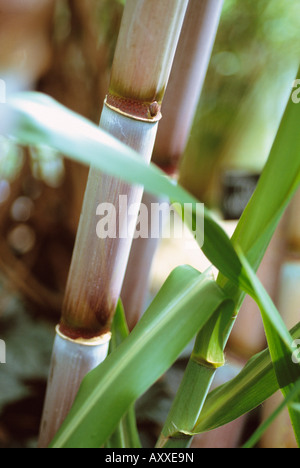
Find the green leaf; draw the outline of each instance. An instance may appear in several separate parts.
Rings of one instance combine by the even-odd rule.
[[[246,449],[247,448],[252,448],[258,443],[262,436],[281,412],[285,409],[287,405],[292,405],[294,400],[297,398],[300,392],[300,381],[298,381],[288,395],[284,400],[272,413],[257,429],[251,436],[248,441],[244,444],[242,448]]]
[[[240,254],[242,263],[252,288],[252,296],[260,307],[270,352],[280,387],[282,388],[296,381],[300,378],[300,366],[292,361],[292,356],[294,351],[293,340],[283,320],[274,304],[248,262],[244,256]]]
[[[121,300],[119,300],[117,306],[115,314],[113,320],[111,328],[111,332],[112,334],[110,342],[109,353],[113,352],[129,335],[129,331],[126,320],[124,309]]]
[[[209,394],[193,431],[192,434],[195,434],[209,431],[224,425],[255,409],[277,391],[279,390],[279,386],[271,359],[269,350],[268,349],[252,357],[239,374],[229,382],[220,386]],[[289,332],[294,339],[300,339],[300,323]]]
[[[300,111],[300,106],[294,103],[290,96],[267,162],[262,173],[256,189],[243,214],[232,237],[233,246],[240,248],[254,270],[258,268],[278,224],[285,210],[300,184],[300,135],[299,131]],[[243,298],[236,286],[232,286],[221,273],[218,279],[219,284],[226,287],[236,297],[239,304]],[[300,68],[296,77],[300,79]]]
[[[192,209],[194,216],[188,227],[193,228],[193,223],[196,219],[198,200],[167,176],[153,164],[147,165],[136,152],[113,137],[92,123],[61,105],[48,96],[38,93],[20,93],[8,99],[5,119],[11,113],[11,118],[15,123],[12,134],[20,143],[30,145],[49,145],[66,156],[78,162],[95,167],[108,174],[134,184],[143,185],[147,192],[160,196],[168,196],[173,202],[177,202],[183,207]],[[195,223],[201,231],[197,235],[205,254],[215,266],[234,282],[241,270],[241,264],[227,235],[206,207],[202,213],[204,217],[204,234],[202,222]]]
[[[52,443],[52,447],[98,447],[105,443],[115,429],[118,423],[136,399],[148,389],[172,364],[201,327],[206,323],[224,299],[224,294],[216,284],[208,275],[203,275],[190,267],[183,266],[174,270],[138,324],[122,344],[117,347],[98,368],[94,370],[84,379],[72,409]]]
[[[10,117],[15,124],[9,135],[25,145],[46,145],[52,147],[66,156],[80,163],[97,168],[104,172],[133,184],[143,185],[148,192],[157,195],[166,195],[177,200],[178,198],[187,203],[194,203],[198,201],[182,189],[178,188],[167,176],[154,165],[147,165],[134,150],[124,144],[88,120],[66,108],[53,99],[41,93],[31,92],[25,92],[11,96],[4,107],[6,118]]]
[[[300,106],[294,103],[292,99],[290,98],[267,162],[255,192],[250,202],[247,206],[244,212],[233,236],[234,245],[240,246],[247,255],[248,260],[255,270],[258,266],[262,257],[278,223],[286,207],[300,183],[300,134],[299,130],[300,112]],[[297,75],[300,79],[300,70]]]
[[[296,106],[290,99],[268,161],[265,167],[258,186],[239,223],[232,241],[237,250],[242,253],[241,258],[247,257],[253,268],[257,268],[284,211],[300,183],[300,141],[298,127],[300,119],[300,106]],[[298,368],[292,363],[291,338],[270,298],[265,293],[250,267],[245,270],[231,245],[230,249],[225,249],[225,245],[220,236],[214,239],[214,244],[218,244],[224,252],[217,261],[221,265],[220,272],[217,282],[235,302],[236,308],[235,314],[227,315],[224,302],[219,310],[199,333],[196,340],[195,352],[208,357],[212,354],[216,360],[216,351],[221,357],[234,322],[234,318],[239,308],[247,292],[260,302],[263,311],[265,324],[272,352],[272,357],[276,363],[276,369],[278,378],[282,377],[285,382],[295,381],[298,377]],[[176,434],[187,433],[191,428],[192,417],[187,425],[180,415],[181,398],[190,399],[196,416],[200,412],[203,405],[203,399],[209,390],[213,377],[207,369],[200,369],[196,366],[193,371],[194,375],[199,374],[198,394],[191,385],[192,377],[188,366],[159,441],[160,446],[169,446],[169,438],[175,436],[170,427],[170,421],[176,421]],[[220,336],[219,349],[215,349],[216,340],[211,340],[211,336]],[[300,418],[293,415],[295,431],[298,432],[297,425]],[[247,399],[251,393],[247,392],[243,397]],[[204,238],[211,237],[213,233],[209,232]],[[274,195],[274,181],[277,189]],[[290,371],[294,376],[286,376]],[[208,378],[202,377],[203,372]],[[201,367],[201,358],[198,363]]]
[[[135,410],[134,406],[131,406],[125,416],[120,421],[116,430],[112,435],[106,444],[107,448],[141,448],[141,444],[137,428]],[[119,300],[112,324],[111,331],[112,334],[110,343],[109,354],[113,352],[129,335],[129,332],[122,303]]]
[[[111,175],[132,183],[144,185],[146,191],[155,195],[164,195],[181,204],[191,204],[195,214],[197,200],[152,164],[148,166],[134,151],[82,117],[72,112],[45,95],[37,93],[21,93],[8,99],[8,104],[4,107],[7,115],[10,111],[16,124],[12,135],[23,143],[31,145],[40,144],[51,146],[65,155],[79,162],[94,166]],[[300,182],[300,138],[298,128],[300,117],[300,107],[290,99],[268,161],[257,188],[240,221],[233,237],[233,243],[240,246],[252,266],[256,269],[260,262],[275,229],[284,210]],[[205,227],[203,251],[208,258],[220,271],[235,287],[237,292],[236,277],[240,275],[241,265],[230,240],[208,210],[204,209]],[[220,285],[225,284],[222,274],[219,279]],[[198,237],[203,240],[203,234]]]
[[[278,311],[247,261],[243,255],[240,255],[242,263],[253,289],[252,297],[255,299],[261,310],[266,335],[272,359],[278,382],[284,396],[288,399],[290,392],[294,391],[294,385],[300,377],[300,362],[298,359],[298,364],[293,362],[292,357],[294,352],[293,339],[286,327]],[[299,408],[291,405],[289,409],[295,435],[300,446],[300,419]],[[295,403],[300,403],[300,397],[298,394]]]
[[[283,119],[269,159],[257,188],[240,222],[231,242],[207,209],[204,214],[205,233],[203,251],[208,258],[220,271],[218,284],[225,288],[226,294],[236,301],[238,308],[244,296],[244,291],[249,292],[249,284],[234,246],[239,247],[254,269],[258,266],[283,212],[300,182],[300,142],[298,128],[300,117],[300,107],[290,101]],[[91,164],[112,175],[124,179],[128,182],[142,184],[146,190],[157,195],[165,195],[181,204],[191,203],[194,214],[197,201],[181,187],[175,184],[153,165],[148,166],[131,150],[115,140],[92,124],[72,113],[48,98],[35,95],[22,95],[10,101],[10,106],[20,119],[20,125],[14,132],[14,136],[29,144],[47,144],[78,161]],[[286,363],[288,349],[281,348],[280,352]],[[267,330],[277,325],[272,322],[275,316],[272,316],[271,323],[265,322]],[[225,327],[228,334],[233,323],[231,319]],[[224,332],[223,337],[225,346],[228,335]],[[278,339],[284,344],[283,338],[280,334]],[[219,317],[216,316],[216,322],[219,328]],[[271,348],[275,349],[275,337]],[[278,359],[274,362],[279,363]]]
[[[227,323],[234,310],[234,303],[229,300],[224,300],[216,312],[198,334],[196,340],[195,344],[181,383],[157,444],[157,447],[171,448],[176,447],[186,448],[190,445],[191,439],[186,436],[192,432],[198,418],[217,369],[225,363],[223,348],[223,322]],[[215,326],[216,318],[219,326]]]

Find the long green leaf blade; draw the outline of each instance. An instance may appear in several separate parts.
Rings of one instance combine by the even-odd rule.
[[[282,388],[296,381],[300,378],[300,366],[292,361],[292,357],[294,350],[293,343],[293,339],[280,315],[271,299],[265,290],[258,278],[253,271],[245,257],[241,253],[240,257],[246,272],[248,279],[252,286],[252,296],[256,301],[260,308],[264,322],[265,330],[270,352],[280,387]]]
[[[243,214],[232,237],[233,246],[240,248],[253,269],[257,270],[277,226],[285,210],[300,184],[300,135],[299,131],[300,111],[300,106],[293,101],[292,97],[293,89],[291,94],[267,162],[262,173],[256,189]],[[243,296],[235,285],[231,285],[221,272],[218,279],[218,283],[226,287],[231,293],[237,297],[237,302],[241,302]],[[296,77],[300,80],[300,68]]]
[[[216,310],[225,297],[223,293],[210,276],[204,275],[189,267],[179,267],[172,273],[159,293],[136,327],[129,336],[115,351],[111,353],[103,363],[86,377],[83,382],[71,411],[51,445],[56,448],[69,447],[98,447],[105,443],[108,438],[113,432],[120,420],[136,399],[152,385],[172,364],[185,347]]]
[[[286,408],[286,406],[293,402],[294,399],[298,397],[300,390],[300,381],[298,381],[288,395],[284,400],[275,410],[257,429],[243,446],[242,448],[246,449],[248,448],[252,448],[258,443],[262,436],[281,412]]]
[[[255,409],[277,391],[279,390],[279,386],[271,359],[269,350],[268,349],[252,357],[239,374],[229,382],[212,391],[208,396],[194,429],[191,434],[195,434],[209,431],[224,425]],[[300,323],[289,332],[294,339],[300,339]]]
[[[8,103],[4,107],[7,119],[10,114],[15,124],[11,135],[21,143],[28,145],[49,145],[66,156],[78,162],[96,167],[100,170],[129,183],[143,185],[146,191],[157,196],[167,196],[173,202],[177,202],[183,207],[189,205],[195,214],[199,201],[168,177],[153,164],[147,165],[137,153],[92,123],[61,105],[48,96],[38,93],[20,93],[8,99]],[[227,235],[205,207],[203,214],[205,231],[197,233],[197,237],[200,241],[205,254],[215,266],[234,282],[241,269],[241,264]],[[199,229],[203,231],[203,222],[198,223]]]
[[[268,188],[261,191],[257,190],[247,209],[233,238],[235,245],[240,246],[249,261],[254,268],[258,265],[283,211],[299,184],[300,152],[299,132],[297,132],[297,125],[299,121],[299,106],[289,104],[275,143],[263,177],[258,188],[268,184]],[[175,185],[152,166],[148,167],[140,163],[134,154],[125,158],[126,162],[121,163],[122,156],[118,159],[115,154],[109,162],[99,157],[100,163],[96,161],[96,150],[103,147],[99,141],[95,143],[95,133],[92,137],[87,133],[82,141],[85,145],[85,154],[88,153],[87,147],[92,151],[93,157],[88,156],[91,163],[112,174],[124,178],[130,182],[141,183],[152,193],[166,194],[173,200],[183,203],[195,202],[197,201],[180,187]],[[237,302],[243,297],[240,290],[241,282],[241,263],[230,241],[206,210],[205,217],[205,243],[203,247],[204,252],[212,262],[220,271],[219,284],[226,286],[226,292],[236,298]],[[42,123],[42,130],[39,136],[40,142],[52,145],[65,154],[64,148],[69,151],[69,155],[83,162],[86,158],[83,154],[83,148],[70,149],[72,131],[64,142],[59,141],[61,149],[51,140],[49,121]],[[275,179],[280,187],[283,170],[287,165],[288,158],[289,175],[285,178],[284,188],[280,192],[279,197],[274,204],[267,197],[264,201],[264,211],[266,215],[260,214],[260,224],[255,222],[256,216],[255,205],[262,207],[263,194],[272,193]],[[23,132],[32,144],[39,130],[39,119],[28,120],[28,109],[23,110]],[[288,145],[287,159],[282,163],[283,151]],[[20,113],[20,103],[15,102],[14,106]],[[226,257],[221,254],[225,252],[230,252]],[[122,169],[116,167],[119,161]],[[131,173],[135,166],[135,175]],[[252,228],[247,232],[247,226]],[[29,121],[29,128],[25,128]],[[96,126],[92,131],[96,131]],[[64,137],[61,132],[60,137]]]
[[[275,140],[269,157],[254,194],[250,202],[247,206],[241,218],[233,237],[234,244],[241,247],[252,267],[257,268],[278,223],[287,205],[300,183],[300,134],[299,130],[300,112],[300,106],[295,103],[291,96],[288,102]],[[300,80],[300,68],[296,77]]]
[[[136,421],[135,409],[133,404],[129,409],[126,415],[120,421],[116,430],[107,443],[107,448],[141,448],[141,444],[138,432]],[[109,353],[111,353],[129,336],[129,332],[122,303],[119,300],[111,329],[112,336],[110,343]]]
[[[239,255],[249,280],[253,289],[253,297],[259,305],[261,311],[267,339],[272,359],[278,382],[284,396],[288,399],[290,392],[294,391],[294,385],[300,377],[300,365],[294,362],[292,358],[294,350],[293,343],[293,339],[287,329],[279,313],[257,277],[247,261],[243,255]],[[296,438],[300,446],[300,417],[299,408],[294,406],[289,406],[290,414]],[[300,403],[300,396],[297,395],[296,403]]]
[[[269,159],[256,190],[243,216],[233,237],[233,242],[251,262],[253,268],[257,268],[263,256],[283,212],[299,185],[300,179],[300,141],[297,127],[300,120],[300,106],[296,107],[292,100],[290,99],[277,136],[274,143]],[[235,302],[237,312],[246,293],[253,295],[253,286],[247,274],[243,274],[243,269],[239,267],[234,256],[225,254],[219,261],[227,264],[227,272],[225,266],[221,265],[218,283],[225,288],[227,293]],[[187,399],[193,397],[193,405],[196,409],[195,414],[201,410],[203,403],[203,396],[208,392],[212,379],[202,379],[198,392],[199,397],[197,400],[196,391],[191,391],[190,380],[186,374],[179,389],[178,395],[185,395]],[[206,342],[206,349],[202,350],[202,354],[206,351],[206,355],[213,354],[215,350],[206,339],[214,334],[218,335],[220,327],[219,318],[216,313],[212,319],[199,333],[196,342],[200,343],[203,348]],[[180,414],[180,399],[176,397],[166,424],[163,429],[160,444],[163,439],[164,447],[168,445],[168,436],[173,437],[167,424],[169,420],[174,420],[174,415]],[[282,339],[286,338],[291,345],[290,338],[282,323],[278,321],[278,313],[270,313],[270,321],[275,320],[274,326],[275,334],[282,333]],[[222,322],[223,342],[220,349],[224,349],[234,322],[234,314],[228,317],[227,323]],[[176,421],[177,433],[188,432],[189,428],[180,417]],[[275,201],[272,194],[274,190],[274,179],[277,187]],[[223,309],[220,313],[222,318],[226,320],[226,316]],[[282,181],[286,166],[290,169]],[[200,369],[199,374],[209,371]],[[288,354],[284,352],[286,359],[288,359]],[[188,365],[186,373],[190,372]],[[235,278],[233,272],[237,272]]]

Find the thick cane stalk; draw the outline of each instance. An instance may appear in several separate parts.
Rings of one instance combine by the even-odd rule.
[[[152,161],[167,173],[176,177],[182,156],[186,146],[201,93],[218,27],[223,4],[223,0],[190,0],[178,45],[171,74],[162,109],[164,117],[160,124],[155,144]],[[151,265],[158,245],[158,239],[144,239],[137,237],[133,242],[121,295],[128,323],[130,330],[135,325],[143,310],[148,289]],[[145,192],[143,202],[150,212],[152,202],[159,202]]]
[[[50,377],[49,386],[41,428],[40,446],[47,446],[54,435],[54,428],[58,428],[65,418],[81,380],[84,374],[101,362],[107,353],[99,353],[98,361],[94,359],[99,340],[107,338],[122,286],[142,195],[142,188],[130,186],[120,181],[102,174],[91,167],[64,301],[61,321],[58,327],[59,339],[55,341],[52,364],[53,373]],[[160,109],[172,64],[186,9],[188,0],[166,0],[154,2],[150,0],[127,0],[122,21],[112,69],[110,85],[103,109],[100,123],[101,127],[140,153],[142,158],[149,162],[151,158],[159,120],[161,116]],[[62,386],[63,376],[62,365],[67,371],[72,364],[75,383],[68,377],[69,384]],[[59,366],[55,366],[55,362],[60,354],[61,340],[65,341],[64,359]],[[108,214],[106,220],[108,228],[106,234],[101,227],[101,221],[107,210]],[[58,408],[55,393],[66,403]],[[76,359],[77,345],[81,346],[80,352],[85,358]],[[81,359],[85,362],[81,371]],[[80,378],[75,377],[79,373]]]

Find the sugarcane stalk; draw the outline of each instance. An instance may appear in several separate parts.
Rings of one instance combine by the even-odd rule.
[[[203,86],[216,35],[220,19],[223,4],[223,0],[190,0],[188,6],[171,73],[162,108],[164,117],[160,123],[152,157],[152,161],[168,174],[176,178],[188,139]],[[125,310],[129,328],[132,329],[142,313],[146,300],[150,278],[151,265],[158,245],[158,240],[137,238],[133,242],[121,295]],[[150,212],[151,203],[161,200],[153,200],[146,192],[142,201]]]
[[[126,311],[126,318],[129,330],[132,330],[137,323],[146,304],[150,283],[150,273],[152,262],[160,240],[163,223],[163,219],[156,218],[155,220],[151,218],[151,206],[155,203],[159,204],[162,200],[147,193],[143,194],[142,202],[146,208],[149,215],[147,221],[149,234],[153,228],[158,233],[157,237],[138,237],[134,238],[131,249],[124,280],[121,293],[122,302]]]
[[[39,441],[39,447],[47,447],[52,434],[55,434],[60,427],[62,416],[68,413],[82,380],[87,373],[105,359],[108,349],[110,337],[109,333],[93,340],[72,340],[61,334],[58,327],[57,329],[52,356],[49,378],[43,413],[43,417]]]
[[[185,150],[203,87],[216,36],[220,20],[224,0],[190,0],[178,45],[163,105],[164,118],[161,123],[158,132],[153,154],[152,161],[169,174],[177,176],[183,154]]]
[[[98,340],[104,340],[106,349],[112,320],[120,294],[138,214],[139,205],[143,191],[141,187],[131,186],[91,168],[87,185],[64,301],[61,320],[57,328],[59,338],[55,341],[49,383],[42,422],[39,446],[44,447],[48,445],[65,418],[74,398],[75,390],[85,373],[92,369],[105,358],[106,354],[102,348],[97,361],[93,358],[97,352]],[[187,5],[188,0],[166,0],[154,2],[150,0],[127,0],[122,20],[112,68],[109,90],[104,104],[100,122],[102,128],[137,151],[146,162],[150,161],[156,135],[158,123],[161,117],[161,105],[171,68]],[[111,208],[106,223],[116,229],[115,235],[110,231],[106,237],[99,228],[99,216],[104,214],[102,209],[106,207]],[[73,369],[64,386],[63,368],[67,371],[72,364]],[[129,216],[122,203],[126,199],[128,207],[134,207]],[[61,339],[66,348],[61,359]],[[78,357],[78,340],[81,347],[80,352],[85,358]],[[58,407],[56,394],[59,394],[59,401],[66,401]],[[82,358],[84,362],[82,370],[81,363]]]

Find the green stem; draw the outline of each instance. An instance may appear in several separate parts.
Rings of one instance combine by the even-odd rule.
[[[187,448],[191,442],[192,436],[188,434],[194,427],[198,419],[215,375],[217,369],[224,364],[223,343],[223,324],[230,320],[235,305],[230,301],[225,300],[220,306],[204,328],[206,333],[200,331],[197,336],[193,351],[184,374],[184,375],[158,442],[158,447],[171,447],[178,442],[183,440]]]
[[[161,448],[188,447],[191,442],[191,436],[184,433],[184,428],[191,428],[195,425],[200,413],[217,368],[202,366],[191,357],[188,363],[183,379],[172,406],[160,437],[157,443],[157,448]],[[190,389],[187,394],[186,388]]]

